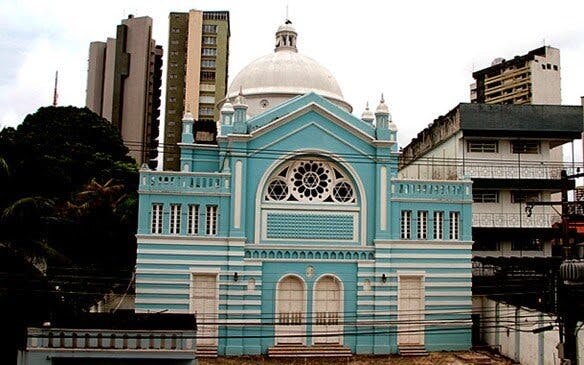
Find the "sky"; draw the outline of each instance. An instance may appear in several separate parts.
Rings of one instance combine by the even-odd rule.
[[[300,52],[316,60],[332,72],[341,87],[346,100],[353,106],[355,115],[360,116],[367,101],[375,109],[382,91],[399,131],[399,146],[404,146],[434,119],[445,114],[461,102],[468,102],[472,71],[487,67],[496,56],[508,59],[547,44],[561,49],[562,104],[580,105],[580,96],[584,95],[584,1],[501,1],[497,0],[485,1],[385,1],[365,0],[357,1],[273,0],[125,1],[64,1],[0,0],[0,48],[2,56],[0,71],[0,128],[18,125],[26,115],[52,103],[55,70],[59,70],[59,105],[84,106],[86,85],[89,42],[115,36],[116,25],[129,14],[153,17],[153,37],[165,48],[164,64],[168,39],[168,15],[170,11],[186,11],[193,9],[230,11],[231,26],[229,80],[251,61],[273,51],[275,30],[286,18],[286,9],[298,33],[298,48]]]

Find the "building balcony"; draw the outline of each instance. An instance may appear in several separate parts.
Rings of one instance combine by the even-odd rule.
[[[575,173],[576,169],[572,164],[566,165],[559,163],[537,162],[518,162],[511,164],[503,162],[497,163],[491,163],[474,161],[462,166],[457,167],[458,177],[464,176],[473,179],[530,179],[559,180],[561,177],[561,171],[566,170],[569,175]]]
[[[468,200],[472,199],[471,183],[468,181],[458,181],[446,182],[442,181],[438,182],[434,181],[418,180],[400,180],[392,180],[390,186],[392,198],[397,199],[417,200],[422,199],[455,200]]]
[[[472,224],[473,228],[551,228],[554,223],[562,221],[560,215],[555,213],[534,213],[529,218],[526,214],[512,213],[473,213],[473,219]]]
[[[140,173],[140,178],[139,193],[179,193],[183,194],[194,193],[230,194],[230,184],[231,174],[227,173],[209,173],[171,172],[147,171],[142,170]]]
[[[172,352],[177,354],[182,351],[193,357],[195,350],[195,330],[188,331],[184,330],[171,331],[167,330],[125,330],[103,329],[74,329],[52,328],[29,328],[27,335],[27,350],[47,350],[54,351],[61,350],[70,352],[75,351],[87,351],[102,352],[106,350],[122,350],[127,353],[132,352],[142,352],[146,353],[159,352]]]

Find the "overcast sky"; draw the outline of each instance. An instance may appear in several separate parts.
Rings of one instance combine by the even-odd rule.
[[[374,109],[383,91],[399,131],[399,145],[404,146],[421,130],[440,115],[445,114],[460,102],[468,102],[472,71],[487,67],[495,57],[511,58],[546,44],[561,49],[562,104],[579,105],[584,91],[584,5],[581,1],[420,1],[301,1],[297,0],[195,1],[62,1],[0,0],[0,48],[2,56],[0,71],[0,127],[18,125],[25,115],[51,103],[55,70],[59,69],[59,105],[84,106],[89,42],[114,37],[117,24],[130,13],[139,16],[149,15],[154,19],[153,36],[165,48],[164,64],[168,39],[168,15],[170,11],[187,11],[192,8],[230,11],[231,25],[229,80],[250,61],[273,51],[275,30],[283,22],[288,4],[290,17],[299,34],[298,43],[299,51],[313,58],[329,69],[339,82],[346,100],[353,105],[355,115],[360,116],[367,100]]]

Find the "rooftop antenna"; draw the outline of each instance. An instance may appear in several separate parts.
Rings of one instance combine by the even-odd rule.
[[[55,74],[54,92],[53,97],[53,106],[56,107],[58,102],[58,94],[57,90],[58,82],[58,69]]]

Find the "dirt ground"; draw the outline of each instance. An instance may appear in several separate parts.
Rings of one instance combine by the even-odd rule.
[[[338,358],[270,358],[254,356],[229,357],[211,358],[200,358],[198,364],[203,365],[277,365],[283,364],[296,365],[369,365],[373,364],[386,365],[404,365],[408,364],[417,365],[468,365],[477,364],[506,365],[513,364],[513,362],[502,357],[484,352],[466,351],[460,352],[433,352],[425,357],[403,357],[396,355],[386,356],[376,356],[356,355],[349,358],[342,357]]]

